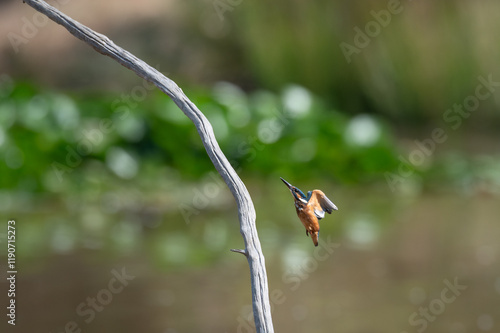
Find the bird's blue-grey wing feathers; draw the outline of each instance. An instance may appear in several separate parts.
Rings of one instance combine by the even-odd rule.
[[[330,213],[335,210],[338,210],[337,206],[323,194],[319,196],[319,202],[324,211]]]
[[[330,200],[325,196],[323,192],[318,190],[314,190],[313,193],[314,198],[316,202],[314,204],[314,212],[317,218],[321,219],[325,217],[325,212],[331,214],[333,210],[338,210],[337,206]]]

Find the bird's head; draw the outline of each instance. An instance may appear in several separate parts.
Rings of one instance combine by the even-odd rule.
[[[295,200],[301,202],[307,205],[308,199],[304,193],[301,190],[287,182],[287,181],[280,177],[280,178],[285,184],[289,189],[294,197]]]

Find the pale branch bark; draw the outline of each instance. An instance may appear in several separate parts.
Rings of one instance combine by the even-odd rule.
[[[169,96],[184,113],[195,125],[205,148],[213,164],[231,191],[238,205],[238,213],[240,224],[240,231],[243,237],[245,245],[245,250],[236,250],[235,252],[243,253],[247,258],[250,268],[253,309],[256,331],[270,333],[274,331],[271,317],[267,277],[265,262],[255,224],[256,215],[252,200],[247,189],[221,150],[215,137],[211,124],[200,110],[190,101],[177,84],[152,67],[130,53],[114,44],[109,38],[92,30],[67,16],[43,1],[35,0],[23,0],[29,5],[64,27],[73,35],[90,45],[97,51],[113,59],[134,72],[139,76],[154,84],[162,91]]]

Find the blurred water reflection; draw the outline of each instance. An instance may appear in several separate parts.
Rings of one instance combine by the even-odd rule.
[[[500,273],[498,261],[500,231],[498,197],[493,196],[428,193],[411,199],[379,193],[374,189],[363,191],[344,188],[324,188],[325,192],[333,194],[340,209],[330,219],[322,221],[320,240],[334,244],[335,248],[319,250],[311,246],[295,213],[292,201],[286,193],[274,197],[271,208],[268,197],[255,193],[280,193],[281,185],[253,181],[251,187],[258,214],[258,227],[267,264],[271,295],[275,295],[273,309],[276,331],[297,332],[361,332],[416,331],[420,326],[409,321],[413,313],[432,304],[443,288],[443,281],[456,279],[468,288],[433,321],[428,323],[427,332],[465,332],[493,330],[500,318],[496,310],[500,301]],[[243,246],[234,207],[213,209],[208,207],[186,224],[175,207],[182,199],[171,198],[171,209],[155,209],[160,216],[157,224],[142,223],[149,218],[143,208],[155,206],[161,199],[146,197],[137,212],[127,205],[116,205],[110,211],[101,205],[101,198],[85,203],[86,210],[79,213],[48,208],[41,213],[39,203],[34,202],[32,213],[9,211],[18,221],[19,285],[19,330],[61,332],[68,321],[75,321],[84,332],[120,331],[125,332],[249,332],[252,324],[241,315],[250,302],[248,266],[243,257],[232,254],[227,249]],[[88,323],[76,310],[77,306],[107,286],[111,271],[123,268],[136,278]]]

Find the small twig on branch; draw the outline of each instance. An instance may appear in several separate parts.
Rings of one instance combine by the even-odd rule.
[[[246,256],[248,256],[247,252],[245,250],[241,249],[230,249],[231,252],[240,253]]]
[[[255,211],[252,200],[246,187],[230,164],[218,145],[211,124],[200,110],[194,105],[177,85],[171,80],[155,69],[125,50],[117,46],[107,37],[92,30],[67,16],[43,1],[35,0],[23,0],[29,5],[64,27],[72,34],[89,45],[102,54],[110,57],[124,66],[134,71],[137,75],[154,84],[162,91],[169,96],[184,113],[195,125],[205,148],[213,164],[231,191],[238,205],[238,213],[240,224],[240,231],[243,237],[245,245],[245,250],[239,250],[235,251],[246,255],[250,268],[253,309],[255,324],[257,332],[272,333],[273,329],[270,308],[266,268],[265,262],[255,224]]]

